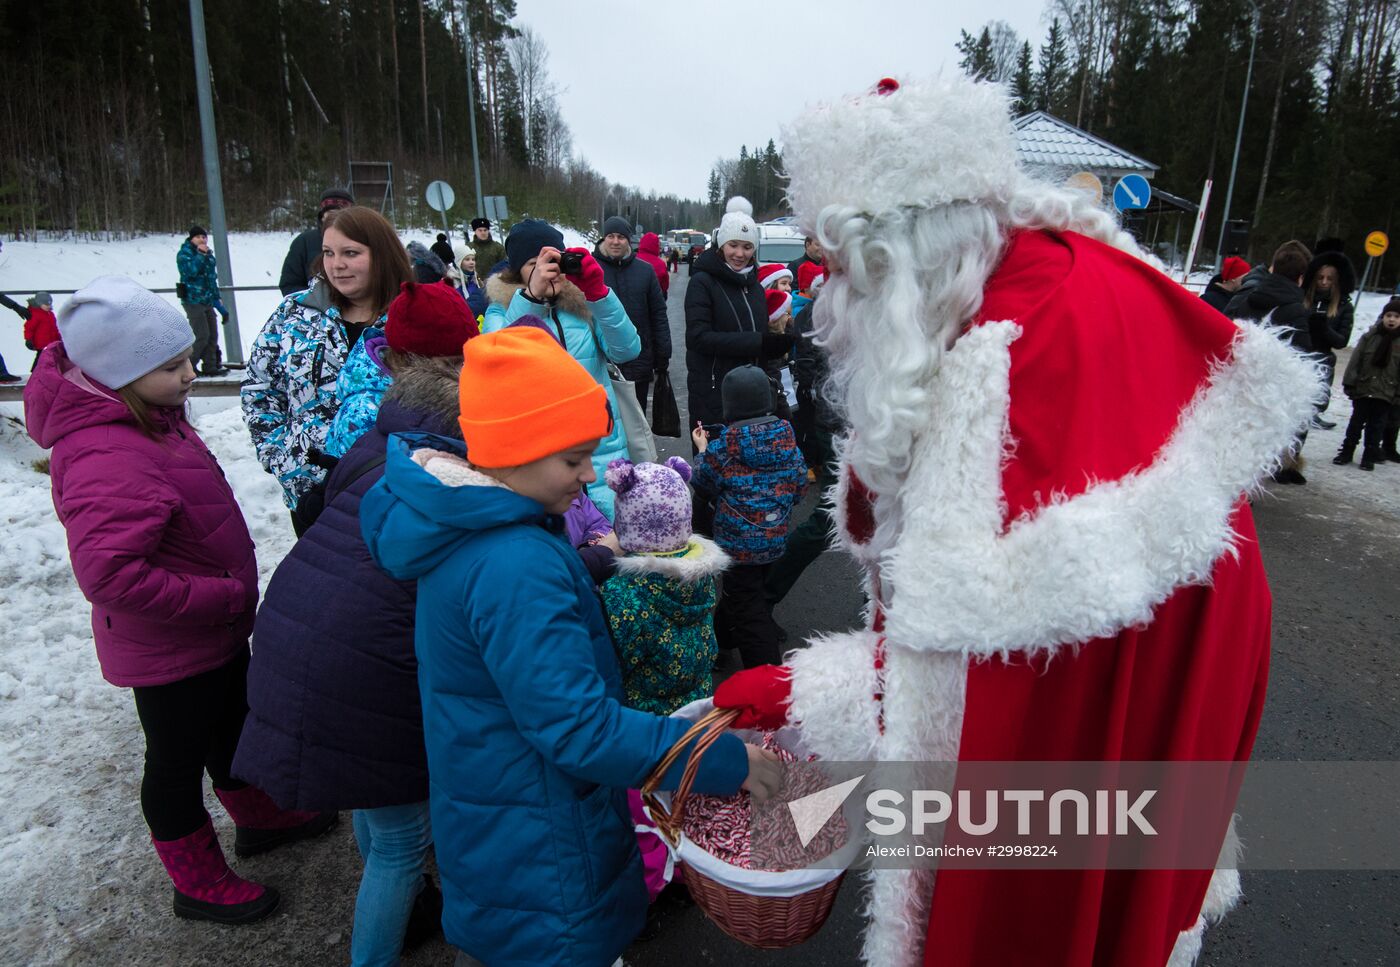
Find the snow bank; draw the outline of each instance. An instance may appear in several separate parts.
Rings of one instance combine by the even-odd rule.
[[[124,274],[150,288],[173,288],[179,277],[174,258],[185,237],[181,235],[152,235],[136,239],[110,242],[73,240],[5,241],[0,254],[0,290],[21,301],[36,290],[70,290],[79,288],[95,277],[104,274]],[[229,236],[234,284],[240,286],[273,286],[271,290],[235,293],[245,360],[254,338],[282,298],[276,287],[287,250],[294,235],[283,233],[234,233]],[[0,307],[0,350],[10,371],[20,375],[28,372],[34,354],[23,346],[22,323],[17,315]],[[567,245],[591,248],[591,244],[576,230],[560,226]],[[400,236],[406,243],[414,238],[431,245],[436,233],[401,232]],[[172,293],[161,296],[178,307],[178,301]],[[62,305],[67,296],[55,296],[55,307]]]
[[[68,560],[64,530],[54,514],[48,476],[33,465],[46,455],[28,439],[17,420],[0,418],[0,493],[4,494],[0,554],[0,799],[0,934],[31,963],[71,963],[76,952],[89,949],[84,939],[105,933],[124,918],[148,918],[168,901],[168,883],[151,849],[138,801],[143,741],[129,690],[112,687],[101,678],[90,631],[90,608],[77,587]],[[292,545],[293,533],[275,481],[258,464],[237,407],[228,407],[197,419],[199,431],[220,460],[248,520],[256,544],[262,585]],[[211,793],[206,803],[226,837],[231,831]]]

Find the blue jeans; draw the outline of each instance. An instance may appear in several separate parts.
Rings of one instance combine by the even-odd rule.
[[[391,967],[398,964],[406,926],[415,900],[422,888],[426,856],[432,842],[429,808],[426,802],[353,811],[353,825],[357,843],[365,865],[357,897],[351,945],[351,967]]]

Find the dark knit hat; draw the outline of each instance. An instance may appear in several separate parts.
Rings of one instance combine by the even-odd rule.
[[[187,240],[199,235],[207,236],[208,232],[204,227],[198,224],[192,224],[187,233]]]
[[[775,404],[771,384],[767,373],[760,367],[753,365],[743,365],[732,370],[722,379],[721,390],[723,419],[727,423],[770,415],[774,412]]]
[[[415,240],[408,243],[406,247],[414,273],[415,281],[425,284],[437,282],[445,277],[447,269],[441,258],[420,242]]]
[[[1396,313],[1400,313],[1400,297],[1389,299],[1381,311],[1381,315],[1392,312]]]
[[[490,229],[492,227],[489,219],[482,217],[478,217],[471,221],[470,226],[473,230],[480,228]]]
[[[323,212],[327,210],[355,205],[355,200],[350,191],[342,188],[329,188],[320,195],[319,210]]]
[[[602,228],[602,236],[613,234],[619,234],[629,238],[629,241],[632,234],[633,228],[627,219],[617,214],[606,219]]]
[[[385,337],[389,347],[397,352],[433,357],[449,357],[462,355],[464,343],[480,333],[465,299],[448,285],[440,283],[424,284],[404,282],[398,295],[389,305],[385,327]]]
[[[552,225],[542,219],[526,219],[516,224],[511,230],[505,242],[506,253],[512,269],[519,272],[525,263],[536,257],[544,247],[550,246],[562,251],[565,246],[562,234]]]

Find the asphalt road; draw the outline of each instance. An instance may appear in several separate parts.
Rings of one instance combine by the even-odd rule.
[[[1256,519],[1274,593],[1275,635],[1269,696],[1255,752],[1256,758],[1291,760],[1336,759],[1394,760],[1400,753],[1400,648],[1400,501],[1355,498],[1349,488],[1356,468],[1318,468],[1307,487],[1275,487],[1255,504]],[[152,896],[147,915],[114,934],[109,929],[71,963],[130,963],[264,967],[347,963],[350,920],[361,865],[346,820],[323,839],[239,863],[240,871],[278,883],[285,895],[283,912],[256,928],[226,928],[188,924],[169,917],[167,896]],[[1314,965],[1390,965],[1400,963],[1400,873],[1316,872],[1245,872],[1246,901],[1222,925],[1209,931],[1201,964],[1270,967],[1287,963]],[[631,967],[687,967],[691,965],[836,967],[858,963],[860,890],[853,877],[843,888],[833,915],[817,936],[800,947],[784,951],[754,951],[726,938],[692,907],[666,917],[660,936],[627,952]],[[778,609],[777,617],[795,643],[814,632],[850,628],[859,620],[860,597],[853,565],[834,551],[818,560]],[[683,304],[686,269],[672,280],[670,307],[675,343],[672,376],[684,414]],[[437,940],[404,959],[408,965],[449,965],[454,953]],[[101,913],[104,897],[74,897],[74,934],[83,933],[83,909]],[[690,455],[687,441],[663,441],[663,454]],[[1394,477],[1394,491],[1400,491],[1400,467],[1386,464],[1375,472]],[[1323,439],[1308,446],[1315,457],[1331,456]],[[144,843],[127,843],[121,848],[144,849]],[[30,951],[23,962],[43,960]]]

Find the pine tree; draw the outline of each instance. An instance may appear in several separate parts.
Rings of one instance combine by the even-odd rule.
[[[959,65],[965,74],[977,80],[985,80],[993,78],[996,67],[992,49],[993,45],[989,27],[984,27],[979,36],[975,39],[965,31],[960,31],[960,39],[955,46],[962,55]]]
[[[1065,38],[1059,19],[1054,18],[1045,42],[1039,49],[1039,68],[1036,79],[1036,109],[1053,112],[1060,101],[1067,79],[1067,68],[1068,56]]]
[[[1018,59],[1016,71],[1012,80],[1012,93],[1015,100],[1014,109],[1017,115],[1023,115],[1036,109],[1036,99],[1035,80],[1032,62],[1032,52],[1030,42],[1026,41],[1022,45]]]

